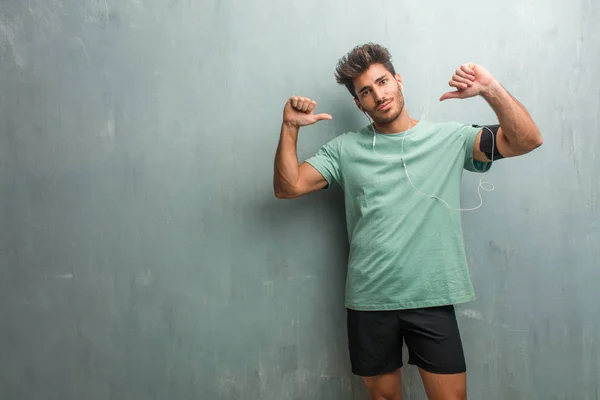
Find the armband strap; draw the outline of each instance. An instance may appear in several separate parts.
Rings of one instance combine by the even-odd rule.
[[[497,145],[497,133],[501,125],[498,124],[494,125],[471,125],[474,127],[481,128],[482,132],[480,140],[480,151],[484,153],[489,160],[496,161],[501,159],[505,157],[499,152]]]

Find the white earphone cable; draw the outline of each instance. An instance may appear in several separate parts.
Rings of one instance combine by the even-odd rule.
[[[478,195],[481,203],[476,207],[463,209],[461,208],[453,208],[444,200],[440,197],[424,193],[416,187],[409,175],[406,163],[404,159],[404,140],[408,131],[413,128],[409,116],[409,127],[403,134],[401,148],[401,154],[400,159],[402,162],[405,173],[410,184],[418,193],[426,197],[441,201],[448,209],[461,212],[466,211],[472,211],[480,208],[483,204],[483,199],[481,194],[481,190],[489,191],[493,191],[495,188],[492,183],[483,181],[489,170],[484,173],[481,177],[477,189]],[[372,145],[373,151],[382,157],[387,158],[376,151],[375,147],[376,141],[376,134],[373,123],[365,112],[365,114],[371,123],[371,127],[373,132],[373,141]],[[492,149],[495,144],[495,138],[492,131],[487,127],[483,126],[492,136]],[[401,91],[404,97],[404,108],[406,111],[406,99],[401,87]],[[493,151],[491,161],[493,163]]]

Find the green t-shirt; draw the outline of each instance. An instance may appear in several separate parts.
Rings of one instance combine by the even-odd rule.
[[[472,151],[479,128],[453,122],[443,123],[421,121],[405,133],[383,134],[377,132],[374,151],[372,124],[359,131],[342,134],[326,144],[312,157],[306,161],[319,171],[331,186],[336,181],[344,191],[347,230],[350,247],[346,285],[346,307],[358,310],[387,310],[429,307],[467,302],[475,298],[466,259],[460,212],[448,209],[441,201],[420,195],[410,184],[401,161],[402,141],[404,136],[403,156],[410,180],[421,192],[442,198],[452,208],[460,209],[460,183],[464,169],[475,172],[486,172],[492,164],[473,160]]]

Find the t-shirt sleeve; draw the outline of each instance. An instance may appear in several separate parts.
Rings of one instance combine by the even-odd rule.
[[[470,125],[460,125],[458,129],[459,134],[462,136],[464,143],[463,147],[465,152],[464,157],[464,169],[473,172],[483,173],[489,171],[493,162],[484,162],[473,159],[473,149],[478,134],[481,128]]]
[[[341,144],[341,135],[331,140],[320,148],[315,155],[307,159],[306,162],[314,167],[326,180],[328,184],[327,188],[335,182],[341,184],[340,164]]]

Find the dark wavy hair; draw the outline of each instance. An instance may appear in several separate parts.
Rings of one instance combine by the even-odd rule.
[[[372,43],[367,43],[354,48],[349,53],[339,60],[336,70],[335,75],[337,83],[345,85],[354,98],[358,98],[352,81],[374,64],[383,64],[392,75],[396,74],[391,60],[391,56],[388,50],[384,47],[380,45]]]

